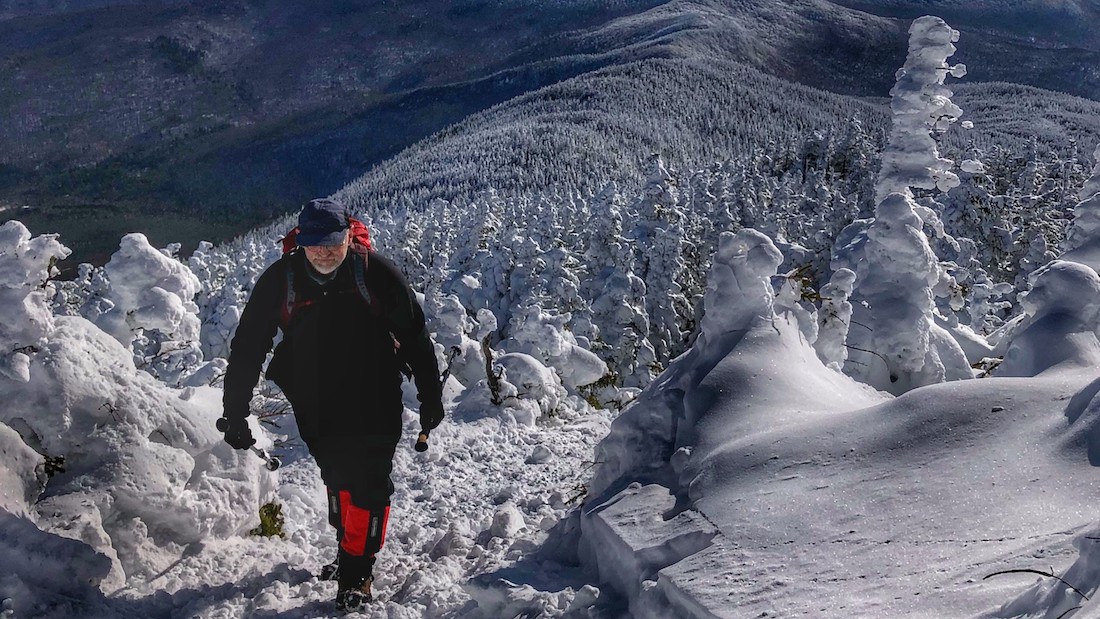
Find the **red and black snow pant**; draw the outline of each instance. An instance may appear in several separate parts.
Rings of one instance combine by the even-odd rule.
[[[395,489],[390,478],[396,442],[386,437],[323,437],[309,441],[308,446],[318,465],[328,493],[329,522],[336,530],[339,547],[339,568],[338,577],[341,588],[356,587],[372,574],[376,554],[384,543],[390,508],[390,497]]]

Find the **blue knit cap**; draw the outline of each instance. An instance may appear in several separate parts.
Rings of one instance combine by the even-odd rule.
[[[297,244],[303,246],[331,246],[341,244],[345,238],[345,232],[349,227],[348,216],[346,208],[343,204],[329,198],[312,199],[303,209],[298,218],[298,225],[299,231],[296,238]]]

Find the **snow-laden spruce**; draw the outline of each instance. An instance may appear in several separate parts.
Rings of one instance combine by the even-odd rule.
[[[0,272],[5,275],[1,292],[8,308],[3,317],[5,346],[20,344],[18,370],[0,378],[0,446],[5,457],[0,462],[0,479],[5,480],[4,498],[0,502],[0,555],[5,556],[5,573],[0,576],[0,599],[9,599],[17,616],[63,615],[75,605],[155,576],[185,553],[213,539],[234,537],[256,522],[255,506],[273,489],[273,480],[252,457],[229,449],[213,426],[220,413],[220,391],[208,387],[173,390],[134,366],[133,355],[123,344],[80,316],[51,316],[47,295],[53,260],[68,253],[51,234],[34,238],[18,221],[0,226]]]
[[[105,296],[111,307],[95,323],[125,346],[134,350],[135,358],[146,370],[169,384],[180,385],[185,375],[202,362],[198,308],[194,301],[201,288],[200,280],[186,265],[151,246],[144,234],[134,233],[123,237],[119,249],[104,267],[110,285]]]
[[[953,161],[940,157],[932,134],[942,132],[963,113],[950,99],[951,91],[942,85],[947,74],[966,75],[964,66],[949,67],[945,59],[954,53],[959,34],[937,17],[921,17],[911,25],[907,63],[897,74],[897,82],[891,93],[893,123],[876,186],[875,219],[860,230],[866,237],[857,256],[855,293],[863,303],[855,319],[864,327],[851,345],[862,354],[848,363],[849,372],[864,382],[897,395],[924,385],[972,377],[970,363],[950,332],[937,325],[936,296],[948,296],[958,286],[943,269],[923,230],[926,225],[952,246],[958,246],[946,233],[935,202],[919,203],[914,199],[914,189],[947,191],[960,183],[952,171]],[[963,304],[956,302],[951,309],[961,309]]]
[[[1080,201],[1074,208],[1072,222],[1066,232],[1063,259],[1072,260],[1088,265],[1095,270],[1100,268],[1100,144],[1093,155],[1096,163],[1092,171],[1092,175],[1077,195]]]
[[[53,263],[68,256],[71,252],[58,241],[56,235],[33,237],[22,223],[12,220],[0,226],[0,307],[5,308],[0,318],[0,372],[8,378],[25,382],[29,380],[30,355],[40,346],[53,326],[54,318],[47,304],[46,282],[57,273]]]
[[[950,100],[952,91],[943,84],[948,74],[958,78],[967,75],[963,64],[949,65],[946,60],[957,51],[953,43],[959,41],[959,32],[949,27],[941,18],[927,15],[914,21],[910,27],[909,49],[905,64],[896,74],[896,84],[891,90],[892,123],[888,145],[882,155],[882,167],[876,189],[876,202],[880,202],[893,192],[908,193],[908,188],[936,189],[945,192],[959,184],[959,178],[951,169],[954,162],[940,156],[932,134],[942,133],[961,116],[962,110]]]
[[[915,211],[917,205],[905,193],[892,193],[877,206],[874,221],[867,231],[867,241],[863,248],[864,261],[859,264],[856,288],[869,308],[858,315],[870,333],[859,341],[875,356],[862,356],[866,363],[852,371],[855,376],[877,388],[897,394],[922,386],[971,377],[970,366],[959,345],[948,332],[936,324],[933,289],[940,281],[941,273],[937,259],[922,231],[923,222]]]

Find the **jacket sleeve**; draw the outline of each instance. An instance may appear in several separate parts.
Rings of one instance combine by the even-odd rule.
[[[408,282],[401,273],[389,260],[372,253],[370,257],[372,269],[388,271],[386,291],[382,306],[385,317],[400,345],[400,358],[411,367],[420,403],[440,403],[442,396],[441,383],[434,345],[426,328],[424,312]]]
[[[230,353],[223,388],[223,415],[228,418],[246,418],[249,414],[249,406],[263,363],[271,349],[274,337],[278,327],[285,280],[285,261],[280,260],[265,271],[258,280],[246,304],[230,346]]]

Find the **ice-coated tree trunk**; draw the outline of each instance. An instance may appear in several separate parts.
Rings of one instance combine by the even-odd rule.
[[[948,65],[946,59],[954,53],[959,34],[938,17],[926,16],[914,21],[910,29],[909,51],[905,64],[896,74],[897,82],[890,92],[893,119],[888,145],[882,156],[882,165],[876,189],[876,204],[895,192],[910,194],[910,188],[949,190],[959,184],[959,178],[951,171],[954,161],[940,157],[932,133],[942,132],[963,113],[951,100],[952,91],[943,85],[948,72],[955,77],[963,77],[967,71],[963,64]]]

